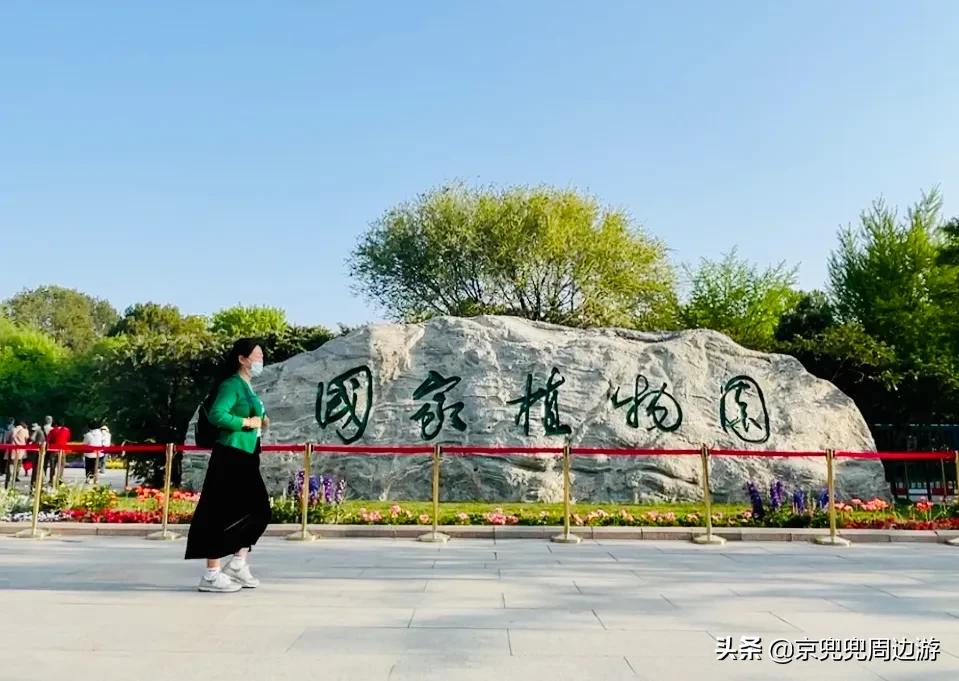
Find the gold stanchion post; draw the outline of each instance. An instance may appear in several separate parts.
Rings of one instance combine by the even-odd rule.
[[[942,503],[945,507],[947,494],[946,491],[947,485],[945,465],[945,457],[940,459],[942,494]]]
[[[571,519],[571,459],[572,455],[571,444],[569,440],[564,443],[563,456],[563,494],[564,516],[564,530],[563,534],[554,536],[550,540],[555,543],[562,543],[577,544],[581,542],[581,537],[571,533],[570,525]]]
[[[837,521],[835,507],[835,450],[826,449],[827,475],[828,510],[829,522],[829,535],[825,536],[817,536],[814,542],[821,545],[844,546],[849,546],[850,541],[837,535]]]
[[[55,475],[53,485],[54,489],[58,488],[62,480],[65,463],[66,452],[63,450],[59,450],[57,454],[57,458],[55,470]]]
[[[701,461],[701,475],[705,513],[705,534],[694,535],[692,538],[692,543],[703,545],[722,545],[726,543],[726,539],[722,537],[714,535],[712,525],[710,482],[709,472],[710,466],[710,457],[708,445],[703,444],[700,451]]]
[[[418,541],[432,543],[445,543],[449,541],[449,536],[438,531],[439,510],[440,478],[440,469],[442,453],[442,446],[438,444],[434,446],[432,458],[432,505],[433,509],[432,518],[432,531],[418,537]]]
[[[42,539],[50,535],[50,532],[44,529],[39,529],[38,524],[38,519],[44,476],[43,469],[46,456],[46,444],[42,442],[39,446],[37,466],[34,472],[35,483],[33,491],[33,501],[31,525],[30,529],[17,532],[14,536],[20,538]]]
[[[304,447],[304,475],[300,498],[301,510],[301,526],[300,530],[287,536],[287,540],[296,541],[311,542],[316,540],[317,537],[308,531],[307,527],[308,523],[309,495],[311,472],[311,457],[313,449],[313,444],[308,442]]]
[[[125,449],[121,451],[121,455],[124,461],[125,472],[124,483],[124,491],[126,491],[129,487],[130,462]],[[124,445],[127,443],[124,441]]]
[[[955,490],[956,496],[955,502],[959,505],[959,449],[954,452],[957,481]],[[959,546],[959,536],[948,540],[946,543],[952,546]]]
[[[148,535],[146,539],[157,540],[175,540],[179,536],[168,530],[169,509],[171,490],[172,465],[175,446],[171,443],[166,445],[165,456],[164,487],[164,496],[162,518],[162,530]]]

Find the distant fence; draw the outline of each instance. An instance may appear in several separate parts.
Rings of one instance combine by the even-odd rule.
[[[915,500],[922,497],[930,499],[956,496],[956,477],[943,462],[932,459],[915,463],[898,460],[884,461],[886,477],[894,497]],[[878,448],[884,450],[907,451],[940,451],[947,452],[959,449],[959,424],[873,424],[870,428]]]

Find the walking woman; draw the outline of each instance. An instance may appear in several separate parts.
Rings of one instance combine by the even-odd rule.
[[[200,420],[204,418],[204,406],[209,424],[217,431],[203,487],[190,527],[185,559],[206,559],[207,569],[198,586],[200,592],[234,592],[244,588],[256,588],[260,582],[251,574],[247,555],[265,530],[271,518],[269,499],[260,470],[260,430],[268,425],[263,404],[250,385],[250,380],[263,372],[263,351],[254,339],[240,339],[234,345],[226,358],[210,395],[201,408]],[[232,556],[222,567],[220,559],[225,556]]]

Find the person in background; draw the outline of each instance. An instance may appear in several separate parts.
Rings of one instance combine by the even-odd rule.
[[[19,475],[21,464],[25,453],[25,449],[21,448],[27,446],[29,439],[29,432],[25,421],[21,421],[14,427],[10,436],[10,443],[14,448],[9,451],[11,471],[8,467],[5,483],[5,487],[9,488],[11,484],[11,478],[14,485],[19,481]]]
[[[5,483],[5,487],[9,487],[9,481],[12,465],[12,451],[5,447],[0,452],[0,458],[3,462]],[[7,445],[12,444],[12,436],[16,423],[14,418],[10,417],[6,425],[0,429],[0,444]]]
[[[85,473],[87,482],[93,481],[98,463],[98,459],[100,455],[100,448],[102,445],[102,436],[99,423],[95,421],[91,421],[88,425],[88,430],[83,439],[83,444],[90,449],[84,452]]]
[[[234,592],[244,588],[255,588],[260,583],[250,572],[247,555],[265,530],[272,516],[269,499],[260,469],[261,429],[268,425],[263,404],[252,388],[250,381],[263,371],[263,350],[253,339],[239,339],[224,360],[205,405],[214,397],[206,413],[209,424],[218,431],[200,496],[189,530],[185,559],[206,559],[206,569],[197,589],[202,592]],[[230,560],[220,568],[223,556],[231,556]]]
[[[46,442],[46,435],[43,428],[38,423],[32,423],[30,430],[30,444],[35,445],[38,449],[35,451],[29,451],[26,458],[31,463],[30,488],[32,491],[35,487],[38,472],[39,454],[39,447]],[[42,482],[42,471],[41,474],[40,472]]]
[[[71,435],[71,431],[65,424],[64,420],[61,418],[56,420],[53,428],[48,437],[48,459],[51,463],[50,476],[50,483],[53,483],[58,472],[61,477],[63,470],[58,470],[60,453],[64,451],[69,442]]]
[[[112,440],[111,432],[106,424],[101,426],[101,445],[106,448],[111,446]],[[100,459],[100,470],[101,474],[105,472],[106,461],[108,456],[108,452],[104,452]]]
[[[53,459],[49,454],[50,436],[55,426],[53,417],[48,415],[44,419],[44,423],[42,427],[44,434],[45,441],[47,444],[47,455],[44,464],[49,473],[49,481],[51,485],[54,478],[53,472],[54,473],[55,464],[52,463]]]

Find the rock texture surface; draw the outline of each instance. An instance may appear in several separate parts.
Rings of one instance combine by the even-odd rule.
[[[701,330],[651,334],[618,329],[577,330],[508,317],[438,318],[423,324],[366,326],[265,370],[255,385],[272,420],[264,441],[365,445],[418,445],[451,444],[561,447],[568,436],[574,447],[698,448],[703,442],[713,448],[802,451],[875,449],[872,437],[854,402],[828,382],[813,377],[792,357],[748,351],[717,332]],[[574,499],[585,502],[701,499],[699,456],[600,456],[574,456],[572,471]],[[443,459],[441,491],[444,500],[560,500],[562,489],[561,459],[550,456],[448,456]],[[349,455],[315,456],[312,471],[346,477],[351,498],[428,499],[430,492],[430,457]],[[823,458],[713,457],[711,485],[716,500],[743,500],[745,481],[752,480],[766,489],[774,479],[783,479],[787,489],[822,490],[827,470]],[[837,469],[838,496],[889,497],[882,467],[878,461],[840,460]],[[300,457],[264,453],[264,473],[272,492],[281,491],[300,464]],[[191,486],[200,487],[206,459],[188,456],[184,473]]]

